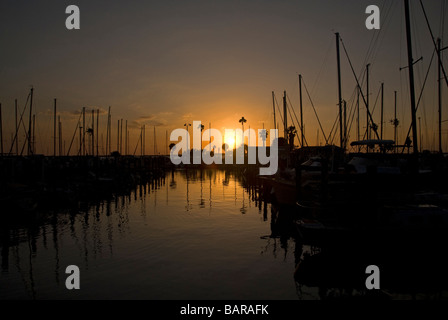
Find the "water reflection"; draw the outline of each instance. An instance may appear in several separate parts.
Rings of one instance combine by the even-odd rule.
[[[299,297],[318,299],[379,299],[386,300],[407,299],[448,299],[448,276],[446,272],[448,265],[448,258],[447,243],[434,241],[423,238],[416,234],[415,239],[397,238],[393,241],[378,241],[378,239],[367,239],[359,238],[339,240],[335,237],[333,242],[318,246],[301,242],[301,240],[297,240],[296,245],[301,248],[300,258],[296,261],[296,269],[294,277],[297,284]],[[380,284],[381,290],[366,290],[366,280],[370,274],[366,274],[366,268],[370,265],[377,265],[380,271]]]
[[[277,235],[271,234],[268,213],[271,205],[263,202],[255,186],[236,173],[216,170],[183,170],[170,172],[164,177],[139,185],[128,193],[114,195],[107,199],[79,203],[75,206],[42,211],[30,216],[18,216],[11,214],[1,226],[1,252],[0,299],[101,299],[105,298],[118,299],[292,299],[296,298],[289,259],[276,260],[271,253],[272,249],[277,256]],[[65,289],[65,267],[73,263],[80,268],[82,277],[81,290],[71,291]],[[260,287],[270,289],[260,294]],[[272,278],[272,273],[281,275]],[[260,237],[270,233],[268,238]]]
[[[295,208],[285,207],[269,202],[256,178],[233,172],[216,170],[181,170],[169,172],[165,176],[139,185],[128,193],[114,195],[107,199],[79,203],[75,206],[44,211],[28,216],[9,215],[0,225],[1,267],[0,282],[0,299],[270,299],[325,299],[343,297],[368,297],[393,299],[432,298],[446,298],[448,284],[446,248],[418,242],[406,246],[389,244],[385,247],[365,247],[356,241],[332,246],[319,247],[304,243],[296,236],[295,222],[298,213]],[[380,267],[382,288],[380,292],[365,291],[365,267],[374,263]],[[81,271],[81,290],[65,290],[65,268],[71,264],[77,265]]]

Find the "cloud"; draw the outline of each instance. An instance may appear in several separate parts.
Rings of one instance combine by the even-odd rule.
[[[131,121],[128,125],[132,128],[141,128],[143,125],[148,126],[167,126],[169,122],[168,123],[167,116],[173,113],[169,112],[163,112],[161,113],[150,115],[144,115],[139,117],[135,120]]]
[[[182,118],[184,120],[191,120],[193,118],[193,114],[191,113],[187,113],[183,115]]]
[[[70,111],[64,110],[57,110],[57,115],[60,116],[65,119],[78,119],[79,117],[82,113],[82,108],[78,109],[80,110],[74,110]],[[104,115],[108,114],[108,110],[105,109],[105,108],[93,106],[90,106],[85,108],[86,116],[91,115],[92,109],[94,112],[96,118],[96,116],[99,109],[99,115]],[[54,109],[46,109],[45,111],[37,113],[40,114],[49,116],[53,116],[54,114]]]
[[[153,115],[150,115],[146,116],[141,116],[135,121],[140,121],[140,122],[152,120],[155,116]]]

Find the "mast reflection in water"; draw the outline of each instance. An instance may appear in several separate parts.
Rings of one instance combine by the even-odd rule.
[[[77,208],[51,210],[35,213],[31,216],[11,220],[1,224],[1,252],[0,299],[298,299],[297,290],[293,275],[296,259],[294,252],[295,242],[289,237],[276,237],[271,230],[273,222],[270,218],[271,205],[261,201],[256,187],[248,183],[240,175],[218,170],[189,170],[170,172],[163,178],[138,187],[129,194],[115,195],[112,199],[80,204]],[[67,290],[65,286],[65,268],[69,265],[77,265],[80,269],[80,290]]]

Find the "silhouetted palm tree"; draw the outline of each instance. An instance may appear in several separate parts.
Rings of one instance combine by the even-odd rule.
[[[263,129],[260,131],[260,135],[259,133],[261,140],[262,138],[263,143],[263,147],[265,147],[265,143],[267,139],[268,135],[268,131],[265,129]]]
[[[293,149],[294,145],[294,139],[297,133],[295,126],[291,126],[287,128],[287,133],[289,141],[290,148]]]
[[[244,115],[239,121],[242,125],[242,144],[244,144],[244,123],[248,122],[247,121],[244,117]],[[235,142],[235,149],[236,147],[236,140]]]
[[[242,125],[242,129],[244,133],[244,123],[248,122],[247,121],[243,116],[239,121]]]
[[[204,130],[205,126],[202,124],[201,124],[197,127],[200,129],[201,133],[201,142],[202,140],[202,131]],[[201,151],[202,149],[202,145],[201,146]],[[202,142],[200,143],[202,144]]]

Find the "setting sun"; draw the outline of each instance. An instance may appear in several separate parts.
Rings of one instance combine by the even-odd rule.
[[[241,145],[241,137],[235,136],[235,132],[233,129],[230,134],[226,134],[224,138],[224,143],[225,143],[230,147],[228,148],[234,149],[240,145]],[[236,142],[235,140],[236,137]]]
[[[229,147],[230,148],[234,148],[235,146],[235,138],[231,136],[226,136],[225,138],[225,142]]]

